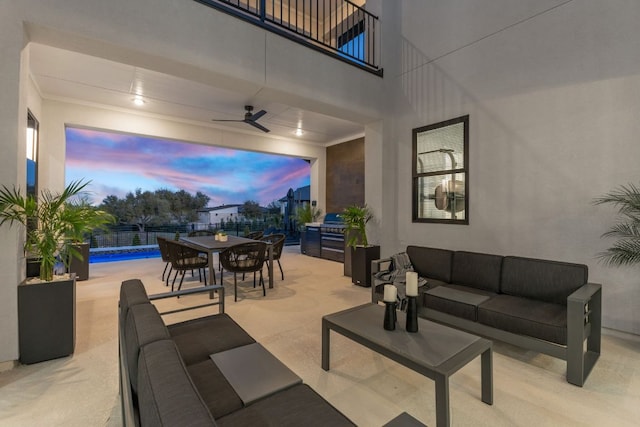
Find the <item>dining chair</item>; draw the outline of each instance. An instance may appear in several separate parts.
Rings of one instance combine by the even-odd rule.
[[[222,268],[220,272],[220,283],[223,284],[223,272],[226,270],[233,273],[234,277],[234,301],[237,301],[237,273],[243,273],[259,272],[259,282],[263,290],[263,296],[266,296],[266,289],[262,273],[262,269],[265,259],[267,247],[267,243],[260,241],[248,242],[235,245],[229,247],[220,252],[219,257]],[[255,274],[254,276],[254,287],[255,285]]]
[[[167,238],[160,236],[156,237],[160,252],[161,256],[163,262],[165,262],[165,266],[162,275],[162,280],[165,281],[165,285],[168,286],[168,281],[172,271],[171,264],[169,256],[167,244],[166,245]],[[167,268],[169,268],[168,275],[167,272]],[[165,278],[165,273],[166,275],[166,281]]]
[[[253,231],[255,232],[251,232],[244,236],[246,238],[255,240],[259,240],[263,237],[264,233],[264,231]]]
[[[188,237],[193,237],[210,236],[214,236],[215,234],[213,231],[209,230],[193,230],[195,231],[191,231],[188,233]],[[206,252],[198,251],[199,255],[200,256],[208,259],[208,255]]]
[[[188,233],[188,237],[208,236],[213,236],[214,234],[214,232],[210,230],[194,230],[196,231],[191,231]]]
[[[277,261],[277,263],[281,272],[282,280],[284,280],[284,275],[280,260],[282,254],[286,236],[280,233],[275,233],[262,237],[260,240],[272,245],[273,261]],[[265,263],[269,269],[268,256],[265,260]]]
[[[199,280],[202,281],[203,276],[205,286],[207,285],[206,274],[205,270],[208,265],[208,260],[200,255],[199,251],[188,246],[178,241],[166,240],[170,262],[175,274],[172,283],[172,291],[174,291],[174,286],[178,273],[181,273],[181,278],[178,289],[180,291],[184,278],[185,272],[188,271],[198,270]]]

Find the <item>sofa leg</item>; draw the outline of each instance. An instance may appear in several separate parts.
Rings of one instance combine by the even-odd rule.
[[[583,301],[573,301],[569,300],[567,306],[567,315],[568,319],[567,330],[568,334],[567,341],[567,381],[572,384],[582,387],[585,381],[599,357],[601,350],[601,291],[597,291],[591,298],[586,305]],[[586,352],[583,346],[586,339]]]

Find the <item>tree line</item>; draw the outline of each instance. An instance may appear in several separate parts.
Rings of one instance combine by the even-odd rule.
[[[193,195],[184,190],[174,191],[166,189],[161,189],[153,191],[144,191],[137,189],[133,192],[129,192],[122,199],[115,195],[108,195],[98,207],[114,216],[120,225],[135,225],[140,232],[145,231],[145,227],[172,224],[185,224],[198,221],[198,211],[206,207],[211,199],[200,191]],[[246,219],[256,219],[279,214],[280,207],[278,202],[271,202],[265,211],[256,201],[248,200],[242,205],[241,210]]]

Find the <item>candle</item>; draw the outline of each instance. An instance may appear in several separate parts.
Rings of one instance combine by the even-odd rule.
[[[418,294],[418,274],[415,272],[410,271],[406,272],[406,295],[409,296],[417,296]]]
[[[384,288],[384,295],[383,300],[386,302],[396,302],[397,298],[397,288],[393,285],[385,285]]]

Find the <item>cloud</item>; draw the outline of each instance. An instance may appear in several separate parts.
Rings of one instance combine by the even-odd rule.
[[[182,189],[194,195],[198,190],[211,198],[210,205],[241,203],[247,200],[254,200],[264,206],[286,195],[287,189],[310,185],[310,166],[305,160],[291,157],[267,154],[118,133],[67,127],[66,132],[67,142],[66,181],[82,178],[92,180],[92,188],[95,194],[94,201],[98,203],[108,195],[116,195],[120,197],[137,188],[150,191],[165,188],[175,191]]]

